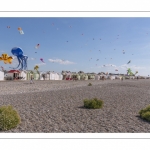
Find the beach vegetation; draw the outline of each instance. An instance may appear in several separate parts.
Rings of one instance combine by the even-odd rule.
[[[88,86],[92,86],[91,82],[90,84],[89,82]]]
[[[84,107],[90,109],[99,109],[103,107],[103,101],[96,98],[92,98],[94,99],[85,99],[84,102]]]
[[[150,105],[147,106],[147,107],[139,111],[140,116],[141,118],[146,120],[149,121],[150,121]]]
[[[17,111],[10,105],[8,106],[1,106],[0,109],[0,130],[9,130],[16,127],[19,123],[20,125],[21,119]]]

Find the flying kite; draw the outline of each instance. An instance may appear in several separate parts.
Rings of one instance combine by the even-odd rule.
[[[44,63],[45,63],[43,59],[44,58],[40,58],[40,60]]]
[[[4,68],[1,66],[2,71],[4,71]]]
[[[127,64],[131,63],[131,60],[127,63]]]
[[[24,34],[24,33],[21,27],[18,27],[18,32],[19,30],[20,34]]]
[[[7,28],[10,28],[10,26],[7,26]]]
[[[95,60],[98,61],[100,59]]]
[[[16,68],[12,68],[14,69],[18,68],[21,64],[21,68],[18,70],[26,70],[27,68],[27,62],[28,56],[24,55],[23,54],[23,50],[22,49],[18,47],[13,47],[15,48],[12,48],[11,52],[15,57],[16,55],[19,63],[17,67]]]
[[[37,64],[34,68],[34,70],[38,71],[39,67]]]
[[[37,44],[35,47],[37,50],[40,46],[40,44]]]
[[[114,71],[119,71],[117,69]]]
[[[8,54],[2,54],[1,58],[0,56],[0,61],[4,61],[5,64],[9,63],[10,64],[11,64],[13,59],[11,55],[10,57]]]

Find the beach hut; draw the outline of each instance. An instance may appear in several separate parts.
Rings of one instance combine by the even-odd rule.
[[[111,80],[115,80],[117,78],[114,76],[110,76],[110,78]]]
[[[51,80],[51,73],[53,73],[49,71],[47,72],[40,72],[40,80]]]
[[[63,75],[60,73],[58,73],[59,77],[59,80],[62,80],[63,79]]]
[[[50,81],[51,80],[55,80],[55,73],[53,72],[49,72]]]
[[[34,79],[35,80],[40,80],[40,72],[36,71],[35,71],[29,70],[31,71],[27,71],[27,80],[30,80],[31,78],[32,75]]]
[[[4,72],[2,71],[0,71],[0,80],[4,80]]]
[[[55,79],[55,80],[59,80],[59,76],[58,73],[54,73]]]
[[[6,81],[7,80],[10,80],[19,79],[19,77],[20,71],[18,70],[11,70],[7,72],[5,76]]]
[[[95,80],[100,80],[100,76],[99,75],[95,75]]]
[[[45,80],[46,76],[46,72],[40,71],[39,72],[39,80]]]
[[[21,71],[19,75],[20,79],[23,80],[27,80],[27,72],[25,71]]]

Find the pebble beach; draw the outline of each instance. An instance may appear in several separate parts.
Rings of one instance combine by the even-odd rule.
[[[30,84],[30,81],[4,81],[0,82],[0,106],[5,105],[12,105],[18,112],[21,118],[21,123],[15,128],[8,131],[0,131],[2,133],[150,133],[150,123],[144,120],[139,117],[139,111],[145,107],[150,104],[150,80],[146,79],[141,79],[139,80],[126,80],[122,81],[118,80],[109,80],[101,81],[103,80],[73,81],[56,81],[52,80],[48,81],[34,81],[34,84]],[[103,100],[104,104],[103,108],[99,109],[85,109],[83,106],[83,100],[86,99],[96,98]],[[87,85],[92,82],[92,87]]]

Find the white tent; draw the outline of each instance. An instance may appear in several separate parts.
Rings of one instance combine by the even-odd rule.
[[[0,80],[4,80],[4,72],[0,71]]]

